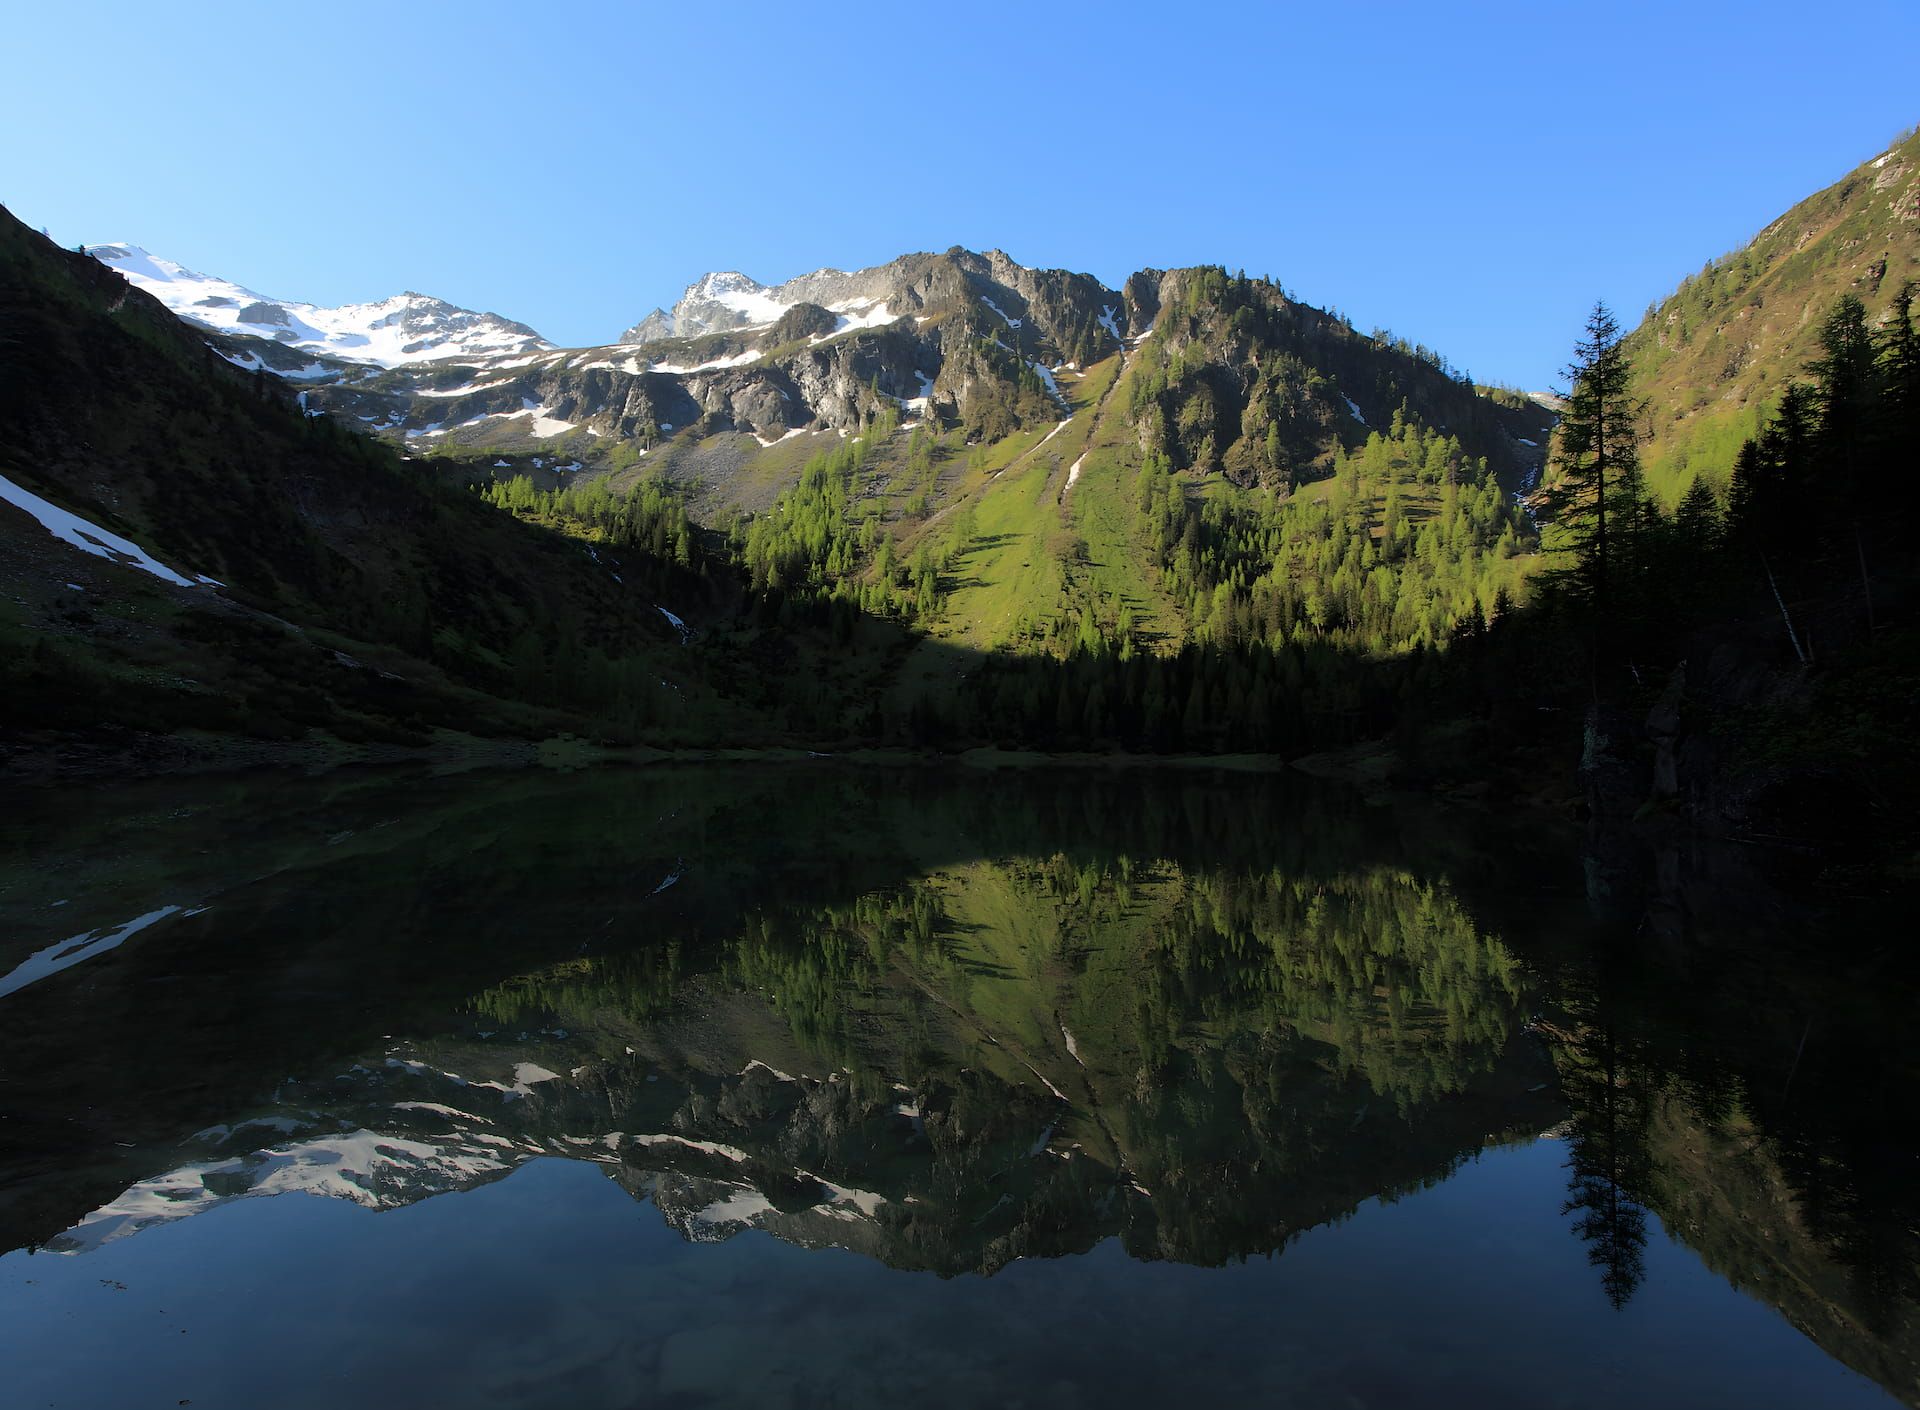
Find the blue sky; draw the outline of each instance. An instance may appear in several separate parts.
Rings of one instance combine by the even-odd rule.
[[[1213,263],[1274,276],[1305,299],[1430,345],[1479,378],[1532,387],[1552,381],[1593,298],[1606,297],[1629,323],[1684,276],[1920,122],[1907,60],[1920,40],[1920,6],[1909,0],[1855,0],[1849,4],[1214,5],[366,4],[124,5],[12,6],[0,66],[0,201],[64,243],[124,240],[275,296],[336,304],[412,288],[523,320],[565,345],[605,341],[707,269],[737,268],[769,282],[825,265],[861,267],[908,250],[999,246],[1024,263],[1081,268],[1115,284],[1140,266]]]

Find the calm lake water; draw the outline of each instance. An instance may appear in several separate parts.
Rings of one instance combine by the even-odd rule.
[[[867,770],[830,766],[456,775],[378,772],[182,781],[17,796],[0,828],[0,1359],[8,1406],[1169,1406],[1870,1406],[1920,1403],[1920,1145],[1910,1127],[1912,978],[1887,960],[1887,933],[1835,909],[1784,912],[1736,858],[1584,856],[1580,834],[1405,801],[1384,805],[1291,775]]]

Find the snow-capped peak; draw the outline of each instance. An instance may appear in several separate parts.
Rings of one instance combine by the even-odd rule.
[[[699,297],[718,300],[724,296],[734,294],[752,295],[766,293],[766,287],[739,271],[719,271],[706,274],[686,291],[686,297],[691,298]]]
[[[884,292],[886,268],[852,272],[824,268],[774,286],[767,286],[738,271],[712,271],[689,285],[669,312],[656,309],[622,335],[622,344],[635,344],[672,337],[693,337],[708,333],[757,330],[767,327],[800,302],[816,303],[841,316],[839,328],[874,326],[891,318]]]
[[[730,314],[735,326],[755,326],[774,323],[794,302],[779,298],[773,290],[735,270],[707,274],[686,292],[676,309],[676,324],[684,323],[694,310],[717,328],[726,326],[725,319]],[[713,306],[706,309],[699,308],[703,304]],[[677,331],[685,332],[685,327],[677,327]]]
[[[442,358],[541,351],[552,347],[532,329],[494,314],[475,312],[411,291],[369,303],[326,307],[272,298],[215,276],[205,275],[130,243],[88,245],[87,252],[157,299],[182,318],[220,332],[268,338],[295,348],[387,367]]]

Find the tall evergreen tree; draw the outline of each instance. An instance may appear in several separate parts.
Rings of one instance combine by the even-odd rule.
[[[1830,472],[1838,472],[1842,492],[1854,492],[1877,401],[1876,351],[1862,302],[1850,293],[1839,299],[1820,327],[1821,356],[1806,365],[1814,380],[1819,442]]]
[[[1775,566],[1775,558],[1797,546],[1795,513],[1809,498],[1813,437],[1814,393],[1806,385],[1796,383],[1785,389],[1777,414],[1758,439],[1744,443],[1733,467],[1727,535],[1729,542],[1756,556],[1797,658],[1804,663],[1810,658],[1793,623]]]
[[[1876,451],[1879,378],[1876,351],[1862,302],[1850,293],[1840,298],[1820,328],[1821,356],[1806,365],[1813,378],[1818,420],[1817,440],[1823,473],[1829,483],[1828,502],[1840,509],[1847,519],[1859,569],[1869,630],[1874,619],[1871,579],[1857,510],[1869,491],[1868,472]]]
[[[1611,593],[1624,530],[1640,519],[1644,494],[1638,463],[1641,406],[1630,395],[1631,366],[1622,348],[1619,325],[1604,302],[1596,302],[1565,374],[1571,383],[1567,404],[1558,432],[1554,462],[1559,478],[1548,496],[1549,508],[1573,557],[1573,565],[1557,574],[1558,582],[1591,605],[1596,627],[1596,652],[1614,606]]]
[[[1896,294],[1881,335],[1879,357],[1886,400],[1886,417],[1891,434],[1895,439],[1912,438],[1920,433],[1920,332],[1914,328],[1913,314],[1916,286],[1913,281],[1906,281]]]

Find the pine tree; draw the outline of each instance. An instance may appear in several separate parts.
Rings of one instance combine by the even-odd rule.
[[[1795,547],[1802,539],[1795,516],[1810,498],[1813,392],[1803,384],[1791,384],[1783,394],[1780,408],[1761,436],[1742,445],[1733,470],[1726,538],[1756,556],[1797,658],[1804,664],[1810,657],[1796,630],[1775,568],[1774,557]]]
[[[1920,436],[1920,333],[1914,328],[1913,313],[1916,285],[1909,280],[1896,292],[1881,339],[1879,358],[1885,393],[1889,428],[1895,439]]]
[[[1848,293],[1839,300],[1822,325],[1820,335],[1821,356],[1806,365],[1814,380],[1814,402],[1818,416],[1816,440],[1829,502],[1841,506],[1848,519],[1860,575],[1869,631],[1873,628],[1874,614],[1871,580],[1857,510],[1868,491],[1865,472],[1871,456],[1875,412],[1878,407],[1878,370],[1873,340],[1860,299]]]
[[[1854,471],[1867,434],[1878,388],[1875,350],[1864,307],[1858,298],[1850,294],[1841,297],[1821,326],[1819,338],[1822,355],[1806,365],[1814,380],[1821,448],[1830,460],[1830,468],[1841,473],[1845,490],[1853,489]]]
[[[1718,505],[1711,489],[1703,477],[1697,477],[1675,511],[1673,530],[1677,545],[1684,560],[1679,566],[1683,574],[1690,566],[1696,569],[1718,546],[1720,530],[1720,515]]]
[[[1574,557],[1573,566],[1556,574],[1559,583],[1590,605],[1595,623],[1596,653],[1615,606],[1611,594],[1623,528],[1639,522],[1643,497],[1637,452],[1641,407],[1630,395],[1631,366],[1622,348],[1619,326],[1604,302],[1596,302],[1566,373],[1571,387],[1555,447],[1558,482],[1548,496],[1548,506]]]

